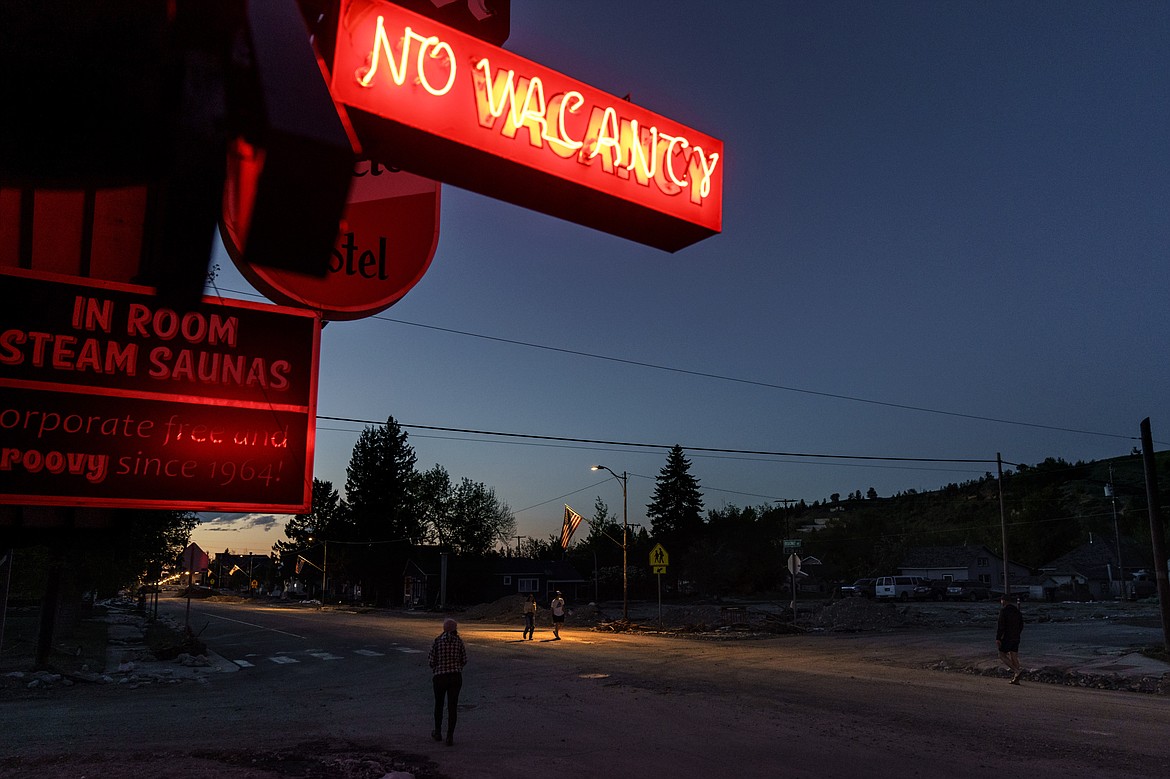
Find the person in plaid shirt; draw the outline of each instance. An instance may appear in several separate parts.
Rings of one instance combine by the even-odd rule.
[[[465,646],[457,630],[457,621],[448,617],[443,623],[443,633],[434,640],[428,656],[429,665],[433,673],[432,677],[435,703],[434,712],[435,725],[431,735],[434,740],[441,740],[444,698],[447,704],[448,721],[446,733],[446,745],[453,746],[453,735],[456,724],[458,699],[462,684],[462,669],[467,660]]]

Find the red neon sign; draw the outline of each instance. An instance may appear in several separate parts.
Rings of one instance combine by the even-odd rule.
[[[0,273],[0,504],[302,513],[310,506],[320,324],[316,315],[300,310],[213,298],[179,309],[159,300],[151,289],[9,268]]]
[[[719,140],[492,45],[383,0],[349,0],[342,5],[332,76],[334,97],[356,111],[353,117],[366,152],[399,167],[674,252],[721,230],[723,184],[723,144]]]
[[[391,171],[376,163],[362,161],[355,166],[349,198],[325,277],[315,277],[287,269],[245,262],[243,255],[240,225],[246,223],[246,200],[240,191],[248,185],[248,161],[242,150],[230,153],[221,224],[224,245],[240,272],[259,290],[276,303],[311,309],[330,321],[357,319],[378,313],[398,301],[420,281],[432,261],[438,243],[440,183],[401,171]]]

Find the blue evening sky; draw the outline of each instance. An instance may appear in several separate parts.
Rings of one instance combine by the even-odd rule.
[[[323,335],[318,415],[403,423],[422,470],[441,463],[453,477],[483,482],[514,510],[520,535],[544,538],[559,532],[565,502],[588,518],[599,495],[620,519],[621,486],[592,463],[629,473],[629,521],[649,527],[644,513],[669,446],[790,453],[785,456],[687,451],[708,509],[786,499],[823,500],[833,493],[927,490],[994,472],[997,451],[1009,463],[1034,464],[1049,456],[1074,461],[1126,455],[1137,444],[1141,419],[1151,417],[1155,440],[1170,441],[1170,361],[1166,344],[1170,279],[1170,4],[1162,2],[841,2],[717,2],[689,0],[513,0],[509,50],[724,140],[724,232],[672,255],[450,187],[443,189],[439,247],[429,273],[401,302],[373,318],[329,324]],[[283,537],[284,516],[208,516],[193,536],[205,549],[266,552]],[[348,458],[362,426],[319,419],[315,474],[343,489]],[[656,448],[517,439],[413,429],[410,425],[662,445]],[[220,288],[229,298],[255,295],[222,254]],[[824,458],[813,455],[988,460],[972,464]]]

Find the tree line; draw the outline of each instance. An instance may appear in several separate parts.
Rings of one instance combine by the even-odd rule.
[[[485,484],[466,478],[454,480],[440,464],[421,472],[406,433],[391,416],[385,424],[364,428],[352,451],[342,497],[331,482],[314,479],[310,512],[292,517],[285,526],[286,540],[274,544],[270,569],[274,585],[299,572],[304,581],[317,582],[324,567],[333,596],[360,583],[369,602],[400,603],[404,565],[423,550],[443,550],[459,560],[453,602],[467,602],[500,556],[569,560],[601,599],[620,598],[624,578],[634,598],[655,598],[660,582],[667,597],[692,593],[707,597],[764,595],[778,591],[788,581],[786,539],[801,539],[800,556],[821,562],[808,570],[821,581],[836,582],[896,572],[907,551],[920,546],[983,545],[1000,554],[1005,527],[1010,559],[1034,569],[1094,538],[1111,543],[1116,533],[1151,548],[1143,463],[1138,453],[1101,461],[1071,463],[1055,458],[1005,471],[1002,481],[994,474],[928,491],[909,490],[882,498],[873,487],[834,494],[823,500],[705,508],[699,483],[681,445],[669,449],[646,511],[650,526],[632,525],[624,535],[622,522],[598,495],[584,532],[565,549],[558,535],[523,539],[513,547],[516,521],[509,507]],[[78,589],[110,592],[133,583],[154,581],[159,567],[177,564],[197,519],[191,512],[126,511],[114,534],[103,534],[101,551],[91,544],[25,548],[18,554],[36,570],[50,565],[67,566]],[[648,565],[652,546],[661,543],[670,553],[669,573],[657,582]],[[1162,506],[1170,493],[1170,452],[1155,458]],[[629,563],[623,578],[623,542]]]
[[[327,586],[334,597],[347,588],[362,586],[364,598],[394,602],[400,589],[402,569],[419,547],[436,547],[467,561],[487,559],[514,532],[515,520],[510,508],[487,485],[463,477],[457,484],[439,463],[424,472],[417,469],[417,458],[407,435],[392,416],[381,426],[367,426],[359,436],[347,467],[344,500],[331,482],[313,479],[311,512],[294,516],[285,526],[286,541],[278,541],[272,549],[285,576],[297,569],[297,560],[327,574]]]
[[[564,549],[559,535],[520,539],[513,547],[515,520],[507,506],[485,485],[466,479],[455,485],[441,465],[419,473],[406,435],[391,417],[385,426],[365,429],[353,451],[342,501],[330,482],[314,482],[312,513],[295,517],[286,527],[287,542],[277,542],[276,554],[296,553],[315,560],[325,551],[318,539],[329,540],[330,569],[357,578],[395,558],[394,546],[430,545],[459,555],[461,568],[484,574],[497,556],[569,560],[601,599],[621,598],[623,542],[629,563],[625,576],[632,598],[655,597],[661,583],[667,595],[694,594],[711,597],[774,594],[788,583],[786,539],[801,539],[800,556],[817,558],[819,565],[808,569],[818,580],[832,583],[895,572],[909,549],[926,546],[983,545],[1000,554],[1006,526],[1010,560],[1035,569],[1093,538],[1113,540],[1115,531],[1150,548],[1143,467],[1138,453],[1105,461],[1069,463],[1052,457],[1034,466],[1020,465],[998,477],[994,474],[928,491],[909,490],[882,498],[872,486],[812,502],[789,501],[705,509],[699,482],[681,445],[669,449],[646,512],[650,527],[630,526],[624,536],[622,521],[598,495],[585,533]],[[670,552],[671,565],[660,583],[650,572],[649,553],[659,542]],[[1170,452],[1157,459],[1164,501],[1170,482]]]

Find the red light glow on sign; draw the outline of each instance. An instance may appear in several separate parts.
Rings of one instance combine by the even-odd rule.
[[[670,251],[676,250],[721,231],[723,147],[719,140],[492,45],[383,0],[349,0],[342,5],[332,77],[334,97],[351,108],[364,150],[381,161]]]
[[[221,236],[230,257],[244,276],[269,299],[281,304],[312,309],[328,321],[352,320],[376,314],[398,301],[420,281],[433,259],[438,242],[440,183],[401,171],[392,171],[376,163],[364,160],[356,164],[347,205],[324,277],[315,277],[283,268],[247,263],[243,258],[240,225],[245,223],[247,199],[240,190],[249,183],[248,162],[240,149],[230,154],[221,221]]]
[[[150,289],[5,268],[0,275],[0,504],[302,513],[310,507],[320,322],[306,311],[213,298],[180,310],[161,302]]]

